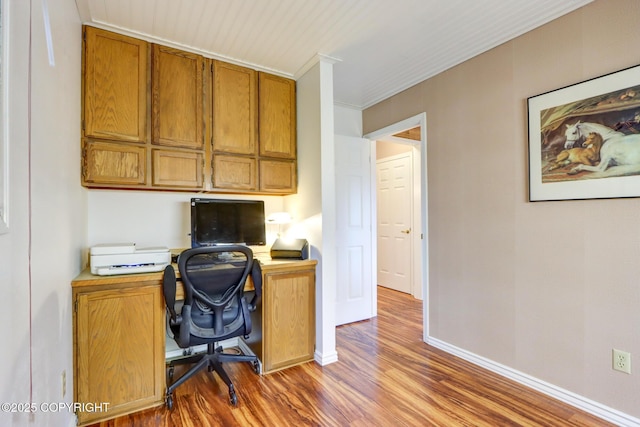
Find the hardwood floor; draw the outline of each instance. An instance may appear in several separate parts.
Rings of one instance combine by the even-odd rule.
[[[153,426],[193,427],[200,426],[412,426],[612,426],[602,420],[427,345],[421,341],[422,327],[421,302],[405,294],[378,287],[378,316],[374,319],[338,327],[336,339],[339,361],[323,367],[313,362],[263,376],[256,375],[248,364],[225,364],[226,368],[235,384],[239,400],[236,408],[228,404],[228,393],[222,382],[205,371],[178,388],[174,395],[174,410],[168,411],[164,406],[94,425],[94,427]]]

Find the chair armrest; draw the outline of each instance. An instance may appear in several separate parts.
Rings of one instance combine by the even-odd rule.
[[[184,304],[182,308],[182,313],[180,317],[180,322],[179,334],[176,340],[179,347],[183,348],[187,348],[191,344],[190,341],[191,309],[191,305]],[[181,321],[184,319],[184,322]]]
[[[172,325],[179,325],[183,319],[178,315],[175,310],[176,282],[176,277],[174,268],[169,264],[165,269],[163,275],[163,293],[165,301],[166,306],[170,316],[170,321]]]
[[[251,273],[251,275],[255,290],[255,293],[248,305],[249,311],[255,311],[257,307],[261,300],[262,292],[262,273],[260,265],[258,261],[254,258]]]

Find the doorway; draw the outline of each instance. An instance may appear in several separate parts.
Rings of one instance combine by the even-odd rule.
[[[375,141],[384,140],[396,141],[411,145],[414,154],[412,164],[417,172],[413,174],[414,193],[413,207],[415,234],[412,244],[414,248],[412,273],[415,279],[414,296],[423,300],[423,340],[426,341],[429,335],[428,322],[429,305],[428,300],[428,279],[429,275],[428,254],[428,205],[427,165],[426,112],[401,121],[363,136],[372,142],[372,157],[376,159],[377,145]],[[372,210],[376,218],[371,220],[377,224],[377,198],[376,194],[377,182],[376,174],[372,174]],[[415,139],[404,138],[405,132],[416,128],[419,132],[419,137]],[[375,243],[374,254],[378,252],[377,239],[373,239]],[[376,257],[372,260],[376,264],[374,271],[378,270]]]
[[[415,262],[412,242],[417,228],[413,224],[414,219],[413,210],[413,186],[412,147],[407,144],[398,144],[388,141],[377,141],[376,148],[377,155],[376,164],[376,192],[377,204],[376,208],[377,224],[377,285],[415,296],[413,266]],[[387,155],[382,148],[396,152],[401,154]]]

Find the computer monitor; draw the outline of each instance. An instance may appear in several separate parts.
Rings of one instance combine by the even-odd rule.
[[[191,198],[191,239],[192,247],[197,247],[224,244],[242,244],[250,246],[265,245],[266,241],[264,206],[264,201],[211,199]]]

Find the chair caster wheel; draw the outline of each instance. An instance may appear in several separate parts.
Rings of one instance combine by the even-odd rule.
[[[260,374],[260,365],[258,361],[253,361],[255,362],[252,362],[253,369],[256,374]]]
[[[172,366],[168,369],[168,373],[167,375],[169,382],[172,382],[174,374],[174,367]]]
[[[237,402],[238,402],[236,393],[234,392],[230,392],[229,396],[230,404],[233,406],[237,406]]]
[[[167,409],[172,410],[173,408],[173,399],[171,394],[167,394],[165,401],[165,402]]]

